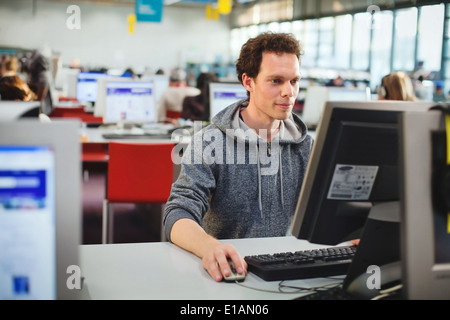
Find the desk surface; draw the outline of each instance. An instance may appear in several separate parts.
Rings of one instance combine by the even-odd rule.
[[[84,284],[81,294],[81,299],[124,299],[187,300],[267,300],[292,299],[303,294],[300,293],[274,293],[257,290],[241,286],[235,283],[215,282],[202,267],[200,259],[193,255],[168,242],[118,244],[96,245],[80,245],[81,272],[84,277]],[[291,237],[282,237],[278,238],[262,238],[227,240],[223,241],[234,245],[242,256],[257,254],[304,250],[324,247]],[[278,291],[279,281],[266,282],[250,272],[242,285],[258,289]],[[317,279],[291,280],[284,282],[293,285],[305,287],[313,287],[331,283],[337,283],[336,279],[315,278]]]

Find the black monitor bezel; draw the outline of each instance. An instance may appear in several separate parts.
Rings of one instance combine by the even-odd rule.
[[[362,102],[340,101],[328,101],[322,114],[305,176],[299,197],[291,231],[292,235],[300,239],[305,239],[312,243],[335,245],[348,240],[359,238],[372,205],[371,200],[351,203],[355,212],[347,219],[344,214],[336,218],[335,213],[311,212],[310,207],[321,206],[330,181],[330,172],[334,167],[334,163],[329,155],[334,152],[333,148],[336,137],[332,136],[335,131],[336,121],[347,120],[354,121],[364,119],[368,122],[383,123],[382,118],[387,116],[388,120],[386,124],[397,130],[398,123],[401,112],[411,110],[423,111],[428,109],[431,104],[420,102],[390,101],[370,101]],[[393,201],[398,200],[398,191],[397,196],[383,199],[379,197],[378,201]],[[361,118],[362,112],[368,116]],[[327,180],[324,187],[324,179]],[[334,236],[329,232],[335,232]],[[343,228],[348,228],[344,232]],[[335,235],[340,232],[340,236]],[[333,164],[329,165],[331,160]]]

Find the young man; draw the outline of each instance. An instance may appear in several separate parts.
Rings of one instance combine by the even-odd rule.
[[[181,172],[178,179],[173,185],[171,195],[166,205],[164,220],[166,234],[171,242],[201,258],[203,266],[214,280],[220,281],[231,273],[226,258],[232,259],[238,273],[246,272],[247,264],[232,245],[223,243],[218,239],[282,236],[288,234],[310,153],[312,138],[308,135],[306,126],[292,111],[299,89],[301,49],[297,40],[292,35],[265,33],[249,40],[243,45],[236,67],[238,78],[247,91],[249,99],[231,105],[215,116],[210,126],[195,134],[183,157]]]

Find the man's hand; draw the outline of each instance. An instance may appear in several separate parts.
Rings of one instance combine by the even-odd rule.
[[[247,273],[247,264],[243,258],[239,254],[235,248],[230,244],[219,243],[204,254],[202,261],[202,265],[212,278],[218,282],[222,280],[224,276],[229,276],[231,272],[227,259],[229,258],[234,262],[235,268],[238,273]]]
[[[231,271],[227,259],[230,258],[233,262],[238,273],[247,272],[247,264],[234,247],[233,245],[223,243],[206,233],[197,223],[190,219],[181,219],[174,223],[171,232],[171,241],[175,244],[184,249],[193,253],[197,256],[202,259],[202,264],[204,268],[215,281],[222,281],[223,276],[229,276]]]

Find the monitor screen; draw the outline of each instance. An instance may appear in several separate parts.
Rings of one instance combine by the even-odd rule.
[[[54,150],[49,146],[0,145],[0,235],[1,258],[0,267],[0,278],[3,284],[0,288],[0,296],[4,299],[56,299],[56,265],[55,204],[55,157]]]
[[[107,96],[106,84],[109,82],[117,81],[124,82],[129,81],[133,81],[133,79],[132,78],[128,78],[117,76],[112,76],[108,75],[107,77],[102,77],[97,80],[97,96],[96,101],[94,107],[94,116],[99,117],[104,117],[105,113],[106,96]]]
[[[123,82],[113,81],[106,83],[105,113],[103,120],[106,123],[116,123],[120,122],[129,123],[152,123],[157,121],[155,100],[154,93],[154,85],[152,81],[125,81]]]
[[[67,285],[69,275],[67,271],[69,266],[79,266],[78,248],[81,236],[81,178],[79,130],[79,122],[70,120],[62,123],[56,120],[51,123],[42,123],[32,120],[20,120],[22,121],[0,122],[0,299],[19,300],[37,299],[41,300],[64,299],[77,299],[79,291]]]
[[[212,119],[215,115],[228,106],[235,102],[248,98],[246,89],[239,83],[228,83],[212,82],[209,84],[210,96],[210,119]]]
[[[329,101],[366,101],[370,100],[370,91],[369,87],[363,88],[329,87],[319,86],[311,86],[307,88],[307,90],[304,105],[301,117],[308,127],[312,129],[316,128],[318,124],[326,102]]]
[[[101,77],[107,76],[108,75],[103,73],[87,72],[78,72],[78,79],[76,93],[76,97],[78,101],[83,102],[96,102],[97,94],[97,80]]]

